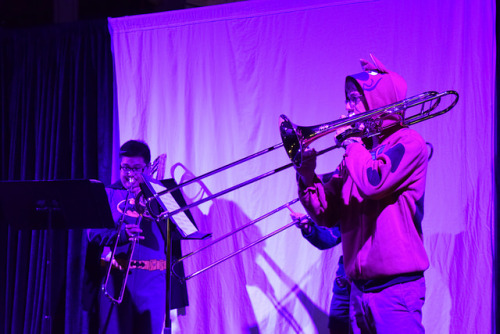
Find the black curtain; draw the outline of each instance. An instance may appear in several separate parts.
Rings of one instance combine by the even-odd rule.
[[[106,20],[23,29],[0,29],[0,89],[1,129],[0,174],[1,180],[39,180],[98,179],[109,185],[111,173],[113,99],[113,68],[110,38]],[[1,221],[0,246],[0,331],[6,333],[47,333],[50,328],[52,333],[79,333],[87,332],[81,305],[83,272],[86,244],[86,233],[82,230],[72,229],[54,230],[50,233],[46,230],[19,230],[8,221]],[[52,261],[47,267],[47,255],[52,253]],[[21,198],[23,194],[10,194]]]

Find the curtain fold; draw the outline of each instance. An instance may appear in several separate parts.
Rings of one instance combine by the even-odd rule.
[[[109,34],[106,20],[23,29],[0,29],[0,61],[1,154],[1,180],[38,180],[97,179],[109,184],[111,172],[113,100],[113,68]],[[5,259],[0,268],[1,331],[7,333],[41,333],[51,328],[53,333],[80,333],[85,331],[81,306],[81,292],[85,255],[86,239],[82,230],[18,230],[7,221],[2,221],[0,242],[8,247],[2,247],[1,257]],[[22,194],[11,194],[22,199]]]

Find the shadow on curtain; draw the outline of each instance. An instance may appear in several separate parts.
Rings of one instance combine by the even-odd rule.
[[[0,29],[0,47],[1,169],[1,180],[98,179],[108,184],[111,173],[113,99],[113,68],[109,34],[106,20],[14,30]],[[85,331],[81,308],[81,290],[86,243],[82,230],[53,230],[53,242],[49,242],[47,230],[17,230],[2,220],[0,237],[2,261],[0,267],[1,333],[40,333],[52,329],[51,333],[80,333]],[[48,250],[52,250],[53,258],[50,274],[52,279],[46,279],[47,260],[46,255]]]

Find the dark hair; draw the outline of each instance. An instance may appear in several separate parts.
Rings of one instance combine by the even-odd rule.
[[[143,157],[145,164],[149,164],[151,160],[151,154],[150,150],[148,146],[145,142],[136,140],[129,140],[120,147],[119,155],[121,159],[123,156],[130,157]]]

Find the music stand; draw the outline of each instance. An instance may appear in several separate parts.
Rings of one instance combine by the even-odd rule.
[[[104,186],[99,180],[55,180],[53,181],[0,181],[0,221],[5,222],[16,230],[47,230],[47,241],[48,247],[46,275],[47,289],[47,301],[43,319],[47,319],[47,332],[52,333],[51,287],[52,273],[52,229],[61,229],[112,228],[115,227]]]
[[[37,230],[42,229],[75,229],[98,228],[114,228],[114,223],[103,183],[96,180],[56,180],[52,181],[0,181],[0,218],[14,228],[19,229]]]
[[[164,334],[171,334],[170,304],[171,286],[171,276],[172,232],[170,226],[170,221],[174,224],[181,235],[183,240],[200,240],[210,237],[212,233],[204,233],[199,231],[191,216],[186,214],[186,212],[180,212],[175,218],[171,217],[167,217],[166,222],[166,239],[165,244],[166,266],[166,289],[165,312]],[[163,190],[168,189],[166,185],[161,182],[150,179],[147,175],[143,174],[143,183],[141,183],[141,189],[149,203],[151,211],[155,211],[153,216],[157,216],[156,220],[161,221],[165,217],[159,214],[172,212],[179,208],[179,204],[185,206],[185,203],[178,203],[171,193],[167,193],[162,195],[157,195]],[[178,196],[183,197],[179,190],[176,190]],[[150,205],[154,203],[157,207],[153,209]]]

